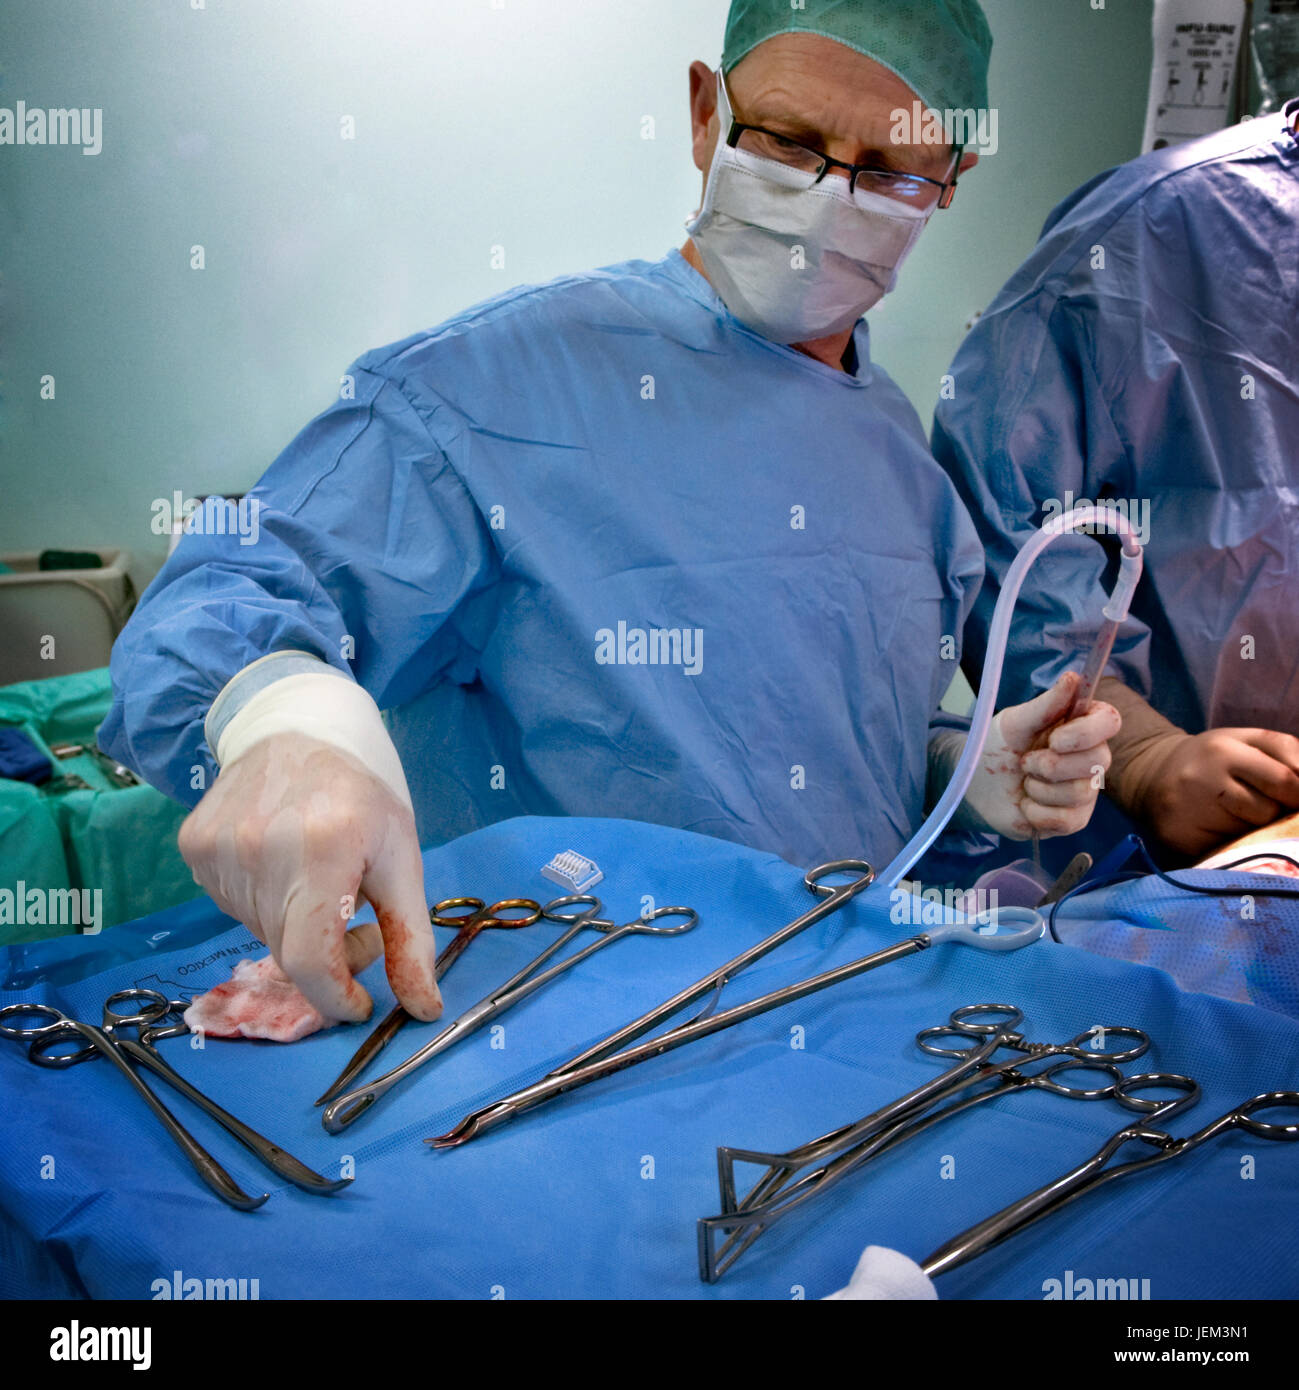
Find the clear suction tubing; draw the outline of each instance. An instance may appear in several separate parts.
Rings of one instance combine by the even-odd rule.
[[[1116,533],[1122,540],[1120,573],[1103,615],[1105,622],[1117,624],[1125,620],[1143,569],[1143,549],[1136,531],[1119,511],[1105,507],[1089,506],[1076,508],[1048,522],[1024,544],[1007,573],[993,615],[980,688],[966,744],[946,790],[924,823],[877,880],[886,891],[894,889],[938,838],[964,798],[974,774],[994,716],[1013,610],[1026,574],[1045,548],[1059,536],[1090,525],[1098,533]]]

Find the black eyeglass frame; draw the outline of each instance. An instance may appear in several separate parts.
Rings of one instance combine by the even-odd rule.
[[[813,186],[820,183],[832,167],[849,171],[850,191],[855,192],[858,175],[869,174],[887,179],[907,180],[912,182],[932,185],[940,190],[937,209],[944,210],[950,207],[957,189],[960,165],[966,147],[963,143],[954,146],[954,162],[952,175],[948,180],[942,181],[918,174],[886,169],[870,164],[852,164],[834,158],[789,136],[765,127],[739,121],[733,117],[727,140],[728,147],[737,148],[739,140],[745,131],[752,131],[797,147],[821,161],[821,167],[815,178]]]

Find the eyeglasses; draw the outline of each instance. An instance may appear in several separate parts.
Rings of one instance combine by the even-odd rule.
[[[965,146],[955,146],[950,177],[945,181],[915,174],[880,168],[872,165],[847,163],[771,130],[732,119],[726,144],[752,156],[771,161],[806,177],[808,189],[820,183],[832,168],[848,170],[850,191],[860,188],[922,208],[948,209],[954,199],[960,162]]]

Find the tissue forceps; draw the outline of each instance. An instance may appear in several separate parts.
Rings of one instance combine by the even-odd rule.
[[[947,1024],[922,1030],[915,1039],[923,1052],[959,1060],[944,1073],[863,1119],[781,1154],[722,1146],[717,1152],[722,1212],[698,1221],[700,1273],[705,1282],[715,1282],[764,1232],[791,1211],[826,1192],[872,1158],[949,1117],[1005,1094],[1030,1088],[1082,1100],[1117,1098],[1121,1086],[1131,1081],[1117,1066],[1146,1054],[1151,1042],[1143,1030],[1127,1027],[1093,1027],[1058,1045],[1030,1043],[1017,1031],[1024,1015],[1011,1005],[979,1004],[954,1010]],[[744,1198],[736,1201],[735,1163],[767,1164],[766,1171]],[[1074,1070],[1104,1073],[1110,1080],[1105,1086],[1088,1088],[1068,1084],[1060,1076]],[[1132,1107],[1165,1116],[1167,1102],[1137,1100]],[[987,1082],[982,1089],[935,1111],[937,1103]],[[1131,1040],[1131,1047],[1102,1049],[1109,1035]],[[990,1059],[1004,1047],[1021,1054],[995,1066]],[[1053,1058],[1060,1059],[1033,1073],[1021,1070],[1027,1063]],[[975,1023],[976,1017],[1005,1013],[1006,1020],[996,1023]],[[941,1047],[938,1038],[959,1037],[967,1046]],[[719,1248],[715,1240],[723,1232],[731,1233]],[[793,1181],[799,1172],[813,1164],[817,1167]],[[1160,1081],[1177,1086],[1182,1078]],[[1099,1038],[1096,1050],[1084,1045]]]
[[[101,1026],[74,1020],[52,1006],[39,1003],[10,1005],[0,1010],[0,1036],[29,1043],[28,1056],[34,1064],[50,1069],[63,1069],[103,1055],[125,1076],[208,1186],[221,1199],[237,1209],[252,1210],[264,1204],[270,1194],[250,1195],[242,1190],[221,1164],[186,1130],[137,1073],[132,1064],[146,1068],[205,1112],[277,1175],[304,1190],[324,1195],[338,1191],[353,1180],[325,1178],[230,1114],[172,1068],[152,1045],[158,1038],[182,1035],[189,1029],[175,1017],[187,1006],[150,989],[124,989],[109,995],[104,1003]],[[8,1021],[26,1015],[48,1020],[36,1026],[21,1026]],[[116,1036],[121,1029],[133,1026],[139,1031],[137,1040]],[[79,1038],[85,1045],[71,1052],[53,1051]],[[117,1005],[127,1003],[142,1005],[133,1013],[118,1012]]]
[[[1255,1119],[1257,1111],[1272,1108],[1299,1109],[1299,1091],[1283,1090],[1257,1094],[1189,1136],[1178,1138],[1144,1124],[1133,1124],[1119,1131],[1088,1160],[1051,1182],[953,1238],[923,1260],[920,1266],[931,1278],[963,1264],[1103,1184],[1177,1158],[1234,1129],[1242,1129],[1255,1137],[1286,1142],[1299,1141],[1299,1123],[1282,1124]],[[1127,1144],[1141,1142],[1157,1150],[1152,1154],[1112,1167],[1106,1166]],[[1151,1084],[1168,1084],[1168,1078],[1158,1078]],[[1149,1078],[1131,1078],[1129,1086]],[[1119,1096],[1125,1105],[1131,1097]]]
[[[963,921],[946,922],[869,955],[828,970],[719,1013],[711,1013],[717,997],[732,975],[866,888],[875,873],[865,861],[837,861],[810,871],[804,881],[810,891],[824,900],[819,905],[692,986],[530,1086],[473,1112],[446,1134],[425,1141],[440,1148],[457,1146],[555,1097],[839,983],[949,940],[996,952],[1018,949],[1040,939],[1046,927],[1040,914],[1027,909],[1005,909],[983,929]],[[712,991],[715,998],[699,1016],[635,1047],[616,1052],[627,1041],[634,1040],[695,999]],[[859,875],[835,889],[820,881],[834,871]],[[1000,919],[1026,924],[1016,931],[998,932]]]
[[[521,898],[507,899],[488,905],[480,898],[458,897],[439,901],[429,911],[432,925],[456,928],[456,934],[438,956],[435,963],[435,979],[440,981],[459,957],[484,930],[518,928],[535,924],[542,916],[542,906],[534,900]],[[412,1017],[401,1004],[397,1004],[372,1031],[328,1088],[313,1104],[321,1106],[342,1095]],[[502,916],[506,911],[524,913],[517,917]]]
[[[507,981],[460,1016],[405,1061],[371,1083],[337,1097],[326,1108],[321,1119],[329,1133],[340,1133],[394,1086],[429,1061],[496,1018],[539,989],[598,952],[631,935],[677,936],[693,928],[699,920],[695,910],[679,906],[659,907],[624,925],[599,917],[604,907],[599,899],[589,895],[570,895],[553,900],[542,910],[545,918],[567,925],[569,929]],[[545,971],[540,968],[585,929],[601,933],[598,939]],[[668,917],[682,917],[686,920],[675,926],[655,925]],[[560,909],[582,905],[585,911],[564,914]]]

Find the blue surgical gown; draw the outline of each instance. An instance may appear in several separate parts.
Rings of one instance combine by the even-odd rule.
[[[1291,111],[1140,158],[1085,185],[1052,214],[1038,246],[973,329],[955,359],[953,395],[937,411],[932,445],[972,511],[987,550],[989,571],[966,633],[966,664],[981,668],[992,611],[1007,569],[1028,533],[1069,498],[1149,503],[1145,573],[1110,669],[1181,728],[1264,727],[1299,734],[1299,144],[1289,124]],[[1057,539],[1028,577],[1016,615],[1000,703],[1027,699],[1077,660],[1094,636],[1114,567],[1095,538]]]
[[[678,252],[654,263],[634,262],[510,292],[415,337],[367,354],[348,372],[346,394],[301,432],[256,486],[259,538],[187,534],[147,592],[113,650],[114,703],[102,733],[106,748],[179,800],[194,803],[214,772],[201,723],[223,683],[272,650],[306,650],[355,677],[387,712],[426,844],[520,813],[618,816],[663,823],[747,843],[804,864],[852,854],[887,862],[923,816],[928,728],[956,668],[956,642],[983,569],[975,530],[900,389],[870,361],[866,324],[856,330],[857,373],[837,371],[747,331]]]

